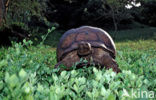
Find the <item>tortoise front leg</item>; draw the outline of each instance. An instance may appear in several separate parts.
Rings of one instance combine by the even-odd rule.
[[[60,67],[60,71],[62,71],[62,70],[69,70],[70,69],[69,65],[68,65],[69,63],[67,65],[67,62],[65,62],[64,60],[57,63],[54,68],[58,68],[60,65],[64,65],[64,67]],[[70,64],[71,64],[71,63]]]
[[[117,73],[121,72],[121,71],[118,66],[118,65],[114,59],[109,55],[105,55],[102,57],[103,65],[107,68],[105,69],[109,69],[112,68],[114,72],[118,72]]]
[[[70,63],[68,62],[63,60],[59,62],[58,62],[55,66],[54,68],[58,68],[60,65],[64,65],[65,66],[61,68],[60,66],[61,70],[65,69],[63,70],[68,70],[71,69],[69,68],[73,66],[71,65],[73,65],[71,61]]]
[[[57,63],[54,67],[55,68],[57,68],[62,64],[64,63],[61,61]]]
[[[71,52],[67,55],[60,61],[55,65],[55,69],[56,68],[62,64],[63,65],[64,65],[66,70],[70,70],[74,63],[78,62],[79,60],[80,62],[80,59],[77,54],[77,51],[73,51]]]

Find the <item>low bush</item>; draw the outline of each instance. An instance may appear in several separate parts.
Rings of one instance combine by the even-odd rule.
[[[0,53],[0,100],[128,100],[133,100],[136,98],[152,98],[155,96],[151,93],[156,93],[156,60],[155,56],[153,57],[155,53],[154,49],[147,51],[141,51],[137,50],[135,51],[130,49],[122,48],[122,50],[118,51],[117,61],[122,71],[121,73],[117,74],[111,70],[99,69],[92,66],[88,68],[85,67],[81,69],[74,69],[74,68],[70,71],[64,71],[60,72],[59,69],[55,69],[53,68],[56,63],[56,54],[55,49],[45,45],[41,44],[35,47],[33,46],[31,41],[25,41],[24,39],[23,43],[13,43],[13,47],[7,48],[9,49],[1,48]],[[147,91],[147,96],[146,94],[142,95],[140,91]],[[125,92],[129,94],[129,97],[123,96]],[[134,97],[132,93],[133,91],[137,92]]]

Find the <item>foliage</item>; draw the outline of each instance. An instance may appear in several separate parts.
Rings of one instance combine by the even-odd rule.
[[[17,0],[11,0],[9,3],[8,9],[6,13],[7,13],[5,17],[6,21],[7,26],[8,25],[16,23],[20,23],[18,24],[22,23],[26,25],[25,27],[29,25],[28,24],[31,20],[32,16],[35,16],[41,18],[43,17],[43,12],[45,8],[44,9],[45,5],[44,3],[46,2],[40,2],[37,0],[19,0],[21,1]]]
[[[18,39],[17,40],[20,38],[22,38],[21,40],[25,38],[35,37],[39,38],[43,32],[44,34],[48,28],[53,26],[49,23],[45,17],[44,13],[46,9],[46,1],[34,0],[8,0],[8,7],[5,8],[4,17],[4,22],[2,27],[0,31],[2,39],[3,38],[7,38],[7,39],[9,42],[8,37],[12,38],[11,39],[10,41],[14,39],[14,37]],[[5,35],[2,34],[5,33]]]
[[[74,68],[70,71],[62,71],[60,74],[59,69],[52,69],[56,63],[56,54],[55,50],[50,47],[40,44],[36,47],[32,46],[32,41],[25,41],[24,39],[23,43],[13,43],[13,47],[7,48],[9,49],[1,48],[0,53],[0,96],[0,100],[60,100],[104,100],[102,99],[109,100],[135,100],[132,98],[122,97],[124,90],[127,90],[129,94],[132,89],[137,90],[141,90],[152,91],[156,92],[155,87],[156,89],[156,79],[155,81],[156,73],[156,62],[155,49],[141,50],[134,50],[127,46],[120,46],[117,53],[117,61],[119,65],[122,70],[122,73],[117,74],[112,71],[113,70],[98,69],[93,66],[88,67],[90,68],[74,69]]]
[[[136,21],[137,21],[144,24],[152,26],[156,26],[156,19],[155,21],[156,14],[156,10],[155,12],[156,6],[156,0],[141,0],[140,3],[141,1],[141,6],[138,8],[133,7],[135,8],[133,9],[132,10],[133,13],[131,14],[135,17]]]
[[[112,29],[113,23],[113,15],[116,22],[119,26],[123,24],[123,22],[125,27],[125,24],[130,24],[127,22],[131,22],[132,18],[133,19],[128,10],[128,9],[125,8],[125,5],[129,2],[126,0],[58,0],[51,0],[50,2],[49,0],[48,10],[46,13],[48,20],[55,22],[59,24],[61,28],[68,28],[75,27],[83,25],[88,25],[99,26]]]

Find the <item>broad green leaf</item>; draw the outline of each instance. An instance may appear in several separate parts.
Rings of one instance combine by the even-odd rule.
[[[24,79],[25,78],[27,77],[27,73],[23,70],[25,69],[21,69],[21,71],[19,73],[20,78]]]
[[[2,89],[4,84],[3,81],[0,81],[0,91]]]
[[[116,96],[112,94],[110,94],[107,99],[108,100],[116,100]]]
[[[18,84],[19,80],[17,76],[15,75],[17,74],[13,74],[13,75],[9,77],[8,82],[9,86],[12,88],[13,88],[19,84],[19,82]]]
[[[4,66],[7,66],[8,63],[7,60],[3,60],[1,61],[0,62],[0,68]]]
[[[62,71],[61,74],[62,79],[64,77],[65,77],[67,72],[65,71]]]

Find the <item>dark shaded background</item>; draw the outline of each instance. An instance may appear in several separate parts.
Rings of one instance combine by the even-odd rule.
[[[107,31],[115,31],[128,29],[132,29],[137,27],[139,28],[144,28],[144,26],[150,26],[155,27],[156,25],[156,0],[137,0],[137,2],[140,2],[141,6],[136,8],[134,4],[133,6],[130,2],[134,0],[43,0],[7,0],[0,0],[0,45],[10,45],[12,40],[13,41],[17,41],[18,42],[23,40],[24,38],[31,39],[37,38],[40,42],[42,35],[46,34],[48,29],[52,27],[56,27],[58,29],[56,30],[61,30],[65,31],[72,28],[78,27],[84,25],[89,25],[99,27],[104,29]],[[129,4],[134,7],[130,8],[132,9],[128,9],[124,6],[128,4]],[[137,22],[137,26],[136,25]]]

